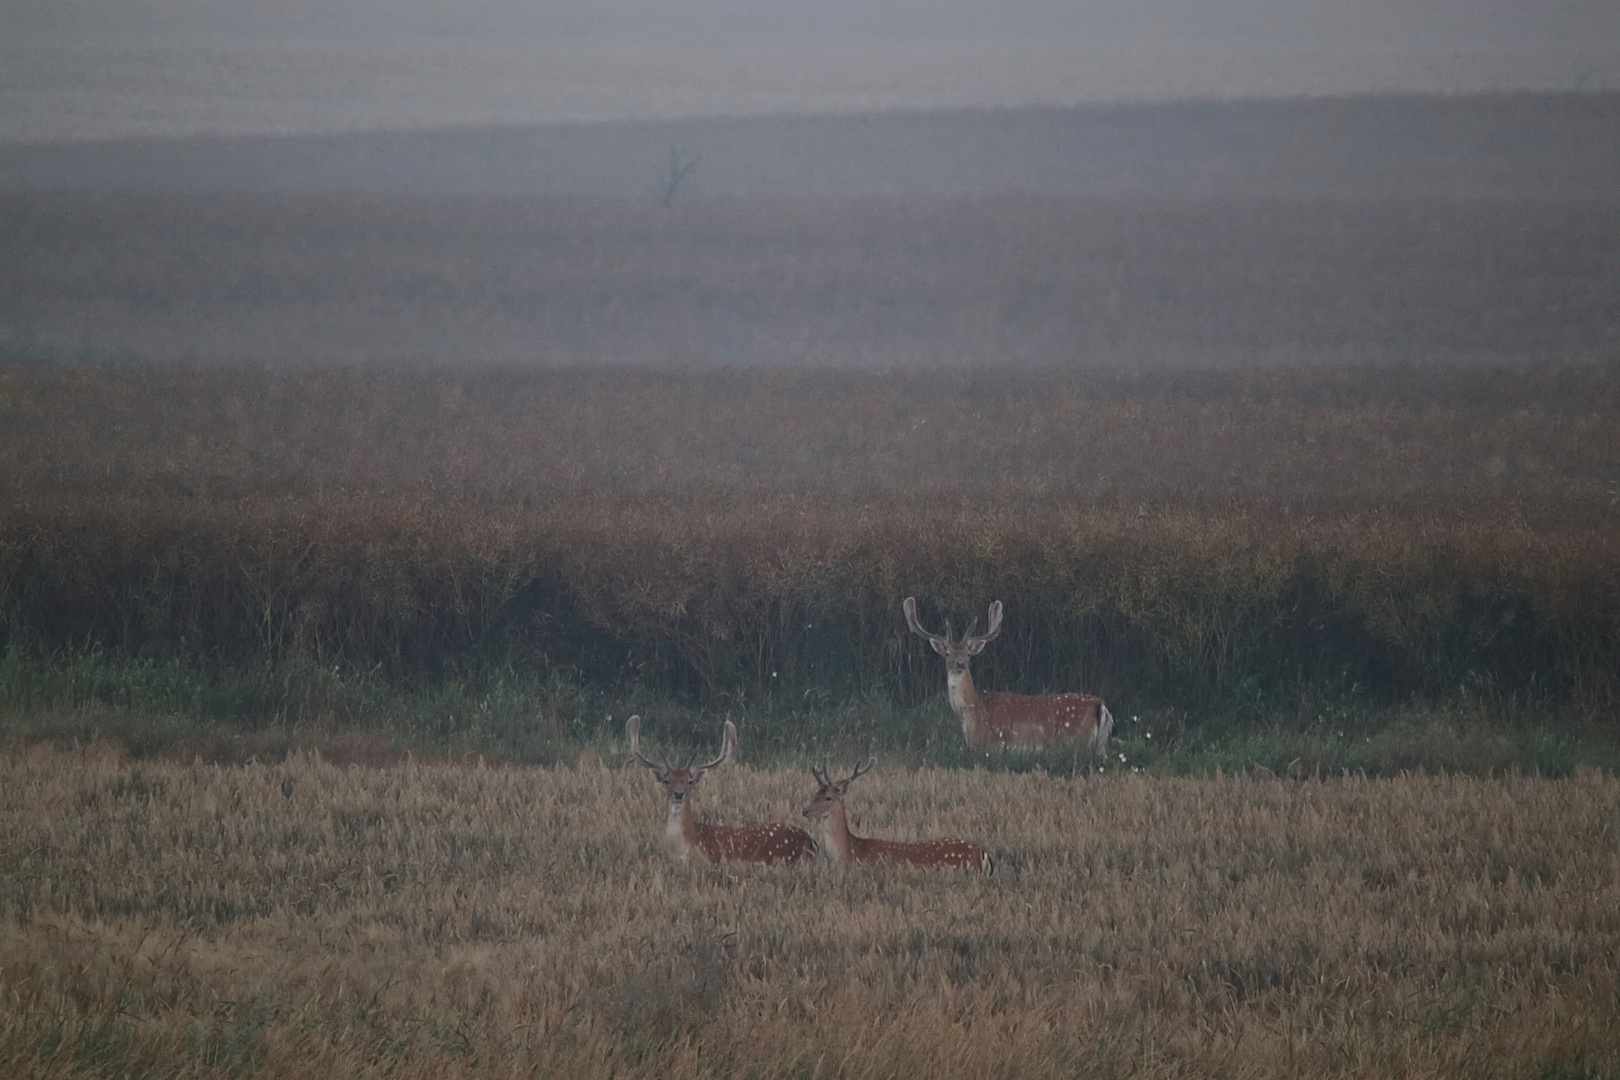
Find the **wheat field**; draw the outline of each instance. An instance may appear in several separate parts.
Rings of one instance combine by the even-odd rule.
[[[13,749],[0,758],[0,1069],[7,1076],[582,1076],[621,1077],[1470,1076],[1620,1076],[1620,778],[1588,769],[1562,781],[1528,777],[1279,778],[1266,774],[1177,779],[1116,772],[1062,779],[1034,772],[879,769],[850,793],[861,833],[903,839],[954,833],[984,843],[999,859],[993,878],[892,868],[669,866],[658,852],[664,800],[641,768],[592,755],[554,769],[487,768],[479,761],[346,768],[311,756],[236,767],[132,760],[97,746]],[[720,822],[795,820],[813,786],[807,769],[720,768],[699,792],[699,809]]]

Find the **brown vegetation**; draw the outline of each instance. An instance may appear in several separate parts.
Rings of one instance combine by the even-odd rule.
[[[120,372],[11,367],[0,371],[0,625],[10,641],[49,648],[95,644],[157,659],[307,659],[408,673],[489,661],[558,667],[596,684],[634,675],[672,690],[769,692],[775,686],[886,689],[914,701],[938,695],[937,660],[907,635],[899,601],[916,592],[931,620],[1005,600],[1008,626],[985,663],[987,683],[1011,690],[1087,688],[1127,711],[1136,703],[1201,701],[1245,683],[1282,697],[1334,678],[1398,698],[1472,685],[1607,707],[1620,669],[1620,386],[1609,368],[1542,368],[1521,372],[1322,371],[1144,378],[1088,372],[920,376],[622,373],[464,376]]]
[[[1277,780],[1268,776],[1188,779],[887,770],[860,805],[868,829],[901,838],[951,831],[979,837],[999,858],[994,878],[889,868],[669,866],[645,824],[661,800],[635,766],[514,770],[416,764],[376,771],[302,758],[236,767],[130,762],[92,747],[75,753],[38,749],[0,756],[0,1066],[7,1075],[669,1076],[1479,1076],[1612,1077],[1620,1067],[1620,817],[1620,783],[1613,776]],[[735,768],[707,795],[716,815],[788,818],[810,791],[805,772]]]

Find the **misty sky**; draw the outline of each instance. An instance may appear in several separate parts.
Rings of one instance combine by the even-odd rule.
[[[1620,85],[1620,0],[1003,0],[424,0],[0,0],[0,141],[47,141],[141,135],[285,133],[769,113],[1397,91],[1614,88]]]

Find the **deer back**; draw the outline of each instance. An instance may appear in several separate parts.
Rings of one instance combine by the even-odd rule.
[[[901,863],[924,868],[951,867],[979,870],[987,874],[993,871],[993,862],[985,850],[977,844],[957,838],[945,838],[923,841],[907,842],[862,838],[850,836],[850,861],[857,863]]]
[[[1102,699],[1092,695],[1077,693],[1039,695],[993,692],[982,692],[978,714],[969,739],[977,746],[1007,745],[1036,747],[1050,745],[1075,738],[1084,738],[1093,745],[1104,746],[1112,728],[1112,717]]]
[[[700,823],[697,827],[697,841],[705,856],[712,861],[725,860],[756,863],[795,863],[814,855],[816,844],[805,830],[788,824],[778,823],[738,827],[719,826]]]
[[[943,838],[911,842],[889,841],[856,836],[849,830],[844,799],[852,782],[875,766],[877,758],[871,757],[847,779],[833,780],[823,769],[811,768],[819,788],[803,811],[805,817],[820,821],[829,855],[837,860],[857,864],[890,862],[922,867],[959,867],[980,870],[987,874],[993,872],[993,860],[979,845],[957,838]]]

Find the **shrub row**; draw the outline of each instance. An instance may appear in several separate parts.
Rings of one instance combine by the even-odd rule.
[[[633,685],[698,701],[750,695],[883,695],[904,706],[939,694],[938,659],[905,629],[899,602],[915,593],[929,622],[963,627],[997,598],[1008,608],[1005,633],[975,666],[982,684],[1000,689],[1095,689],[1124,708],[1174,706],[1199,716],[1358,693],[1397,702],[1467,687],[1598,707],[1614,704],[1620,644],[1619,372],[1607,367],[1342,369],[1185,373],[1032,370],[922,375],[671,371],[278,373],[0,367],[0,636],[44,650],[99,648],[206,664],[333,663],[408,683],[495,665],[563,673],[579,687]]]
[[[940,692],[938,658],[906,630],[899,602],[917,594],[927,623],[963,628],[995,598],[1006,604],[1005,631],[975,667],[983,687],[1096,690],[1124,707],[1178,706],[1196,715],[1236,706],[1278,709],[1303,696],[1358,693],[1399,701],[1468,686],[1601,708],[1620,698],[1620,531],[1596,529],[1535,531],[1510,522],[1427,524],[1372,516],[1321,521],[1237,513],[1063,509],[1014,515],[968,506],[942,510],[824,503],[788,496],[754,503],[576,498],[544,506],[482,505],[399,495],[316,495],[203,502],[149,496],[98,501],[42,497],[12,505],[0,521],[0,631],[8,644],[50,649],[102,647],[148,658],[241,664],[302,660],[375,669],[405,681],[494,664],[558,668],[591,685],[634,681],[697,701],[723,694],[879,693],[909,704]]]

